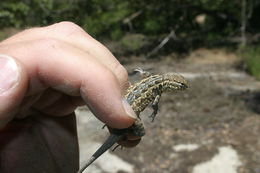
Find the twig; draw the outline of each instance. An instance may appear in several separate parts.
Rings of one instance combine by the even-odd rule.
[[[172,31],[161,41],[161,43],[150,52],[147,54],[147,57],[149,57],[153,55],[159,51],[164,45],[166,45],[167,42],[172,38],[175,40],[177,40],[177,37],[174,30],[170,30]]]
[[[139,16],[142,12],[142,10],[140,10],[136,12],[131,15],[123,20],[123,24],[127,24],[129,26],[129,30],[132,31],[133,29],[132,20]]]
[[[241,9],[241,46],[245,46],[246,44],[247,39],[246,38],[246,29],[247,25],[246,27],[247,23],[247,4],[246,0],[242,0],[241,5],[242,6]]]

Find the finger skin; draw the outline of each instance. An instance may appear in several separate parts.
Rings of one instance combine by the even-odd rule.
[[[128,116],[122,104],[122,92],[128,85],[127,71],[105,47],[91,37],[78,26],[70,22],[63,22],[46,27],[30,29],[20,33],[0,43],[0,54],[2,53],[13,57],[21,69],[19,83],[10,91],[0,95],[0,142],[1,172],[54,172],[76,172],[79,162],[77,136],[74,109],[84,101],[98,118],[105,123],[114,128],[127,128],[134,122],[134,118]],[[20,115],[29,108],[40,110],[37,114],[29,116]],[[133,146],[137,144],[139,139],[130,142],[129,146]],[[63,117],[56,117],[61,114]]]
[[[47,37],[51,39],[56,39],[65,42],[74,46],[84,51],[92,57],[97,60],[113,72],[118,80],[122,90],[127,88],[129,85],[128,80],[128,76],[126,71],[116,58],[112,54],[106,47],[92,37],[87,33],[80,27],[74,23],[65,21],[66,22],[61,22],[45,27],[28,29],[4,41],[5,44],[17,43],[17,41],[22,42],[42,39]]]
[[[75,115],[72,114],[62,118],[44,115],[35,114],[22,120],[16,120],[9,123],[4,129],[0,130],[0,155],[1,159],[0,164],[0,169],[1,173],[40,173],[44,172],[49,173],[69,173],[76,172],[79,167],[79,150],[78,145]]]
[[[30,78],[30,84],[28,94],[34,94],[49,87],[54,88],[66,94],[74,96],[81,96],[96,116],[102,121],[112,127],[117,128],[126,128],[133,124],[134,119],[128,116],[124,109],[122,102],[121,88],[117,79],[111,71],[83,51],[63,42],[53,39],[43,39],[34,41],[24,42],[22,46],[18,45],[3,45],[0,50],[0,52],[16,57],[24,64]]]
[[[12,88],[5,92],[1,93],[0,94],[0,129],[6,125],[10,120],[14,118],[15,114],[19,111],[19,107],[24,97],[28,87],[28,75],[23,65],[12,57],[8,57],[14,60],[17,66],[19,75],[18,80],[13,88]]]

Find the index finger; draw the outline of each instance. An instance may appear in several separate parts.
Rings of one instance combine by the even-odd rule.
[[[48,87],[54,88],[66,94],[74,96],[80,95],[96,116],[102,121],[112,127],[117,128],[124,128],[129,127],[133,123],[135,115],[130,107],[123,99],[118,81],[112,72],[98,61],[91,57],[83,51],[61,41],[52,39],[42,39],[44,40],[39,40],[24,42],[21,47],[20,44],[6,45],[2,45],[1,48],[2,53],[13,56],[22,63],[27,71],[30,81],[28,93],[29,94],[40,92]]]
[[[90,57],[94,58],[113,72],[119,83],[121,90],[126,89],[129,85],[128,80],[128,76],[127,72],[120,63],[106,47],[92,37],[79,26],[71,22],[61,22],[49,26],[29,29],[22,32],[4,41],[4,43],[8,44],[13,43],[18,41],[21,42],[39,39],[49,38],[53,38],[62,41],[66,42],[86,52]]]

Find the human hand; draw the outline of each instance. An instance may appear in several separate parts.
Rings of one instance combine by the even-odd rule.
[[[74,111],[77,106],[87,104],[93,113],[102,121],[109,126],[115,128],[126,128],[133,124],[135,116],[131,108],[122,98],[121,92],[128,87],[128,80],[126,70],[104,46],[95,40],[75,24],[68,22],[63,22],[46,27],[28,29],[0,43],[0,54],[5,54],[0,56],[0,129],[1,157],[0,172],[75,172],[78,168],[78,149],[75,118]],[[36,116],[35,111],[38,112]]]

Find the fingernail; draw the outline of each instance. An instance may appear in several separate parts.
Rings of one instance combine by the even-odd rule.
[[[13,88],[17,83],[19,76],[19,72],[18,67],[15,61],[10,57],[6,55],[1,55],[0,53],[0,94],[1,94]]]
[[[123,105],[126,112],[129,117],[136,119],[137,117],[137,116],[129,104],[124,98],[123,101]]]

